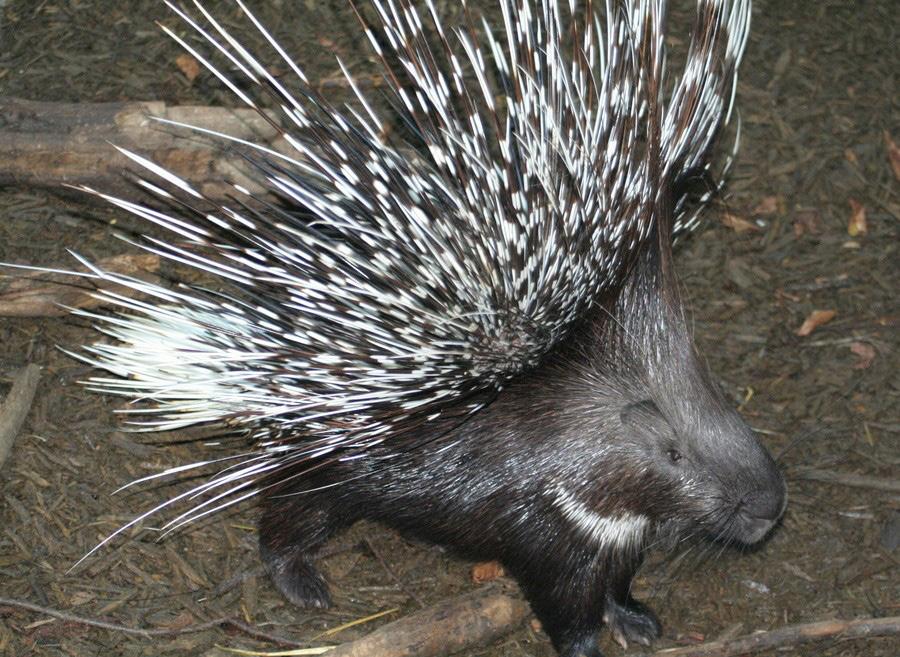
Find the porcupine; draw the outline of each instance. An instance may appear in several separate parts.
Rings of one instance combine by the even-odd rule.
[[[683,74],[669,85],[665,77],[665,3],[661,0],[624,0],[606,5],[604,33],[588,2],[580,19],[574,1],[562,11],[555,0],[500,0],[503,33],[497,39],[487,24],[446,32],[431,2],[426,2],[427,22],[406,0],[373,0],[377,26],[362,25],[382,65],[397,121],[407,129],[408,144],[388,140],[386,125],[345,69],[358,104],[339,111],[325,100],[247,8],[237,3],[295,77],[291,86],[274,76],[197,2],[206,28],[180,8],[168,5],[218,54],[280,107],[285,152],[246,142],[256,179],[277,201],[236,186],[234,202],[218,205],[180,179],[133,153],[125,153],[166,185],[143,181],[169,207],[159,210],[111,197],[110,201],[172,232],[179,240],[144,239],[144,248],[219,277],[228,290],[215,292],[187,284],[166,289],[93,268],[98,279],[135,287],[151,296],[147,302],[102,292],[127,312],[98,318],[114,343],[94,345],[84,357],[119,378],[93,378],[92,387],[154,403],[139,407],[153,430],[216,424],[251,446],[218,464],[209,480],[134,520],[198,495],[204,500],[168,522],[169,529],[251,495],[261,498],[260,550],[277,587],[297,605],[327,606],[330,594],[312,559],[325,540],[358,519],[371,518],[474,559],[498,559],[517,580],[554,645],[564,656],[598,656],[597,635],[605,623],[619,641],[650,642],[661,630],[654,613],[630,596],[630,582],[650,545],[700,536],[751,546],[770,532],[784,511],[785,485],[771,457],[712,382],[691,341],[672,268],[672,236],[687,229],[706,198],[693,195],[691,181],[710,176],[713,145],[731,110],[736,72],[748,30],[749,2],[700,0]],[[163,27],[251,108],[259,103],[182,37]]]

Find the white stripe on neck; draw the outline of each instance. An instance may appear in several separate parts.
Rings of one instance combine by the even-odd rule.
[[[605,546],[609,545],[622,548],[631,546],[635,547],[639,546],[646,527],[649,521],[647,517],[626,512],[618,516],[605,516],[593,511],[580,501],[571,493],[559,485],[556,489],[556,496],[554,501],[562,511],[564,516],[569,520],[580,530],[598,544]]]

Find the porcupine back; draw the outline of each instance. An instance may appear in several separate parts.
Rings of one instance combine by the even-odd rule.
[[[608,3],[603,27],[591,8],[560,7],[556,1],[501,0],[502,25],[445,29],[431,1],[421,11],[402,0],[373,0],[376,25],[364,29],[384,71],[395,117],[381,118],[341,64],[357,103],[341,109],[332,106],[241,2],[241,11],[291,73],[289,81],[273,77],[264,63],[195,1],[197,19],[167,3],[194,34],[193,40],[163,28],[248,106],[258,110],[261,99],[278,108],[284,152],[246,142],[256,182],[268,193],[254,197],[236,185],[234,203],[220,204],[135,153],[125,153],[149,173],[144,186],[165,203],[165,210],[110,197],[112,203],[170,231],[171,239],[144,238],[143,248],[216,276],[225,288],[215,292],[189,285],[168,289],[93,268],[98,279],[142,290],[150,300],[135,300],[104,292],[122,311],[114,316],[91,315],[114,341],[90,346],[83,358],[116,376],[90,379],[91,388],[140,400],[142,427],[165,430],[205,423],[247,433],[253,448],[236,454],[204,483],[135,519],[192,495],[204,500],[170,521],[170,528],[258,492],[259,485],[315,459],[361,451],[417,431],[477,411],[504,383],[536,366],[568,333],[600,294],[614,295],[641,246],[653,232],[658,195],[673,193],[674,232],[686,229],[694,217],[682,183],[709,172],[710,151],[731,106],[736,67],[746,41],[748,3],[700,0],[684,71],[665,84],[665,2],[637,0]],[[407,125],[410,144],[384,138],[393,119]],[[234,83],[214,57],[243,80]],[[156,476],[211,464],[201,461]],[[257,98],[242,90],[249,83],[259,91]]]

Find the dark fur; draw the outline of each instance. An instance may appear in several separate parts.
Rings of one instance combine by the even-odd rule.
[[[312,564],[313,555],[330,536],[361,518],[377,520],[410,535],[445,546],[470,559],[498,559],[518,581],[554,645],[565,657],[598,657],[597,636],[605,622],[619,639],[648,643],[660,634],[660,625],[650,610],[630,597],[630,584],[649,544],[664,536],[678,541],[700,535],[728,543],[755,544],[768,533],[784,510],[785,487],[775,463],[736,412],[726,404],[694,352],[665,254],[652,244],[634,267],[620,295],[606,308],[602,308],[547,365],[507,387],[495,401],[448,435],[400,453],[389,446],[369,452],[365,458],[329,464],[267,495],[259,528],[262,556],[278,587],[297,605],[325,606],[330,603],[327,586]],[[628,545],[600,544],[560,509],[559,487],[593,513],[616,518],[628,513],[649,519],[637,542]]]

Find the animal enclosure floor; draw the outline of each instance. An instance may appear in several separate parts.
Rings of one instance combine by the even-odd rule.
[[[778,458],[787,476],[791,501],[783,525],[765,548],[752,554],[690,554],[674,564],[653,559],[636,580],[635,597],[647,599],[665,624],[660,649],[813,621],[900,615],[900,411],[900,329],[900,185],[900,129],[897,82],[900,65],[897,7],[894,1],[801,3],[760,0],[755,4],[752,32],[738,87],[742,142],[725,197],[712,206],[701,229],[678,246],[677,264],[699,347],[727,393]],[[104,536],[173,490],[147,487],[110,494],[123,483],[199,457],[196,445],[153,446],[148,438],[122,432],[114,413],[122,401],[92,394],[76,383],[91,371],[56,348],[74,349],[97,338],[88,321],[71,318],[0,319],[0,400],[17,369],[34,362],[44,369],[31,414],[0,474],[0,595],[130,627],[181,627],[228,615],[278,635],[311,642],[326,629],[391,608],[398,612],[329,637],[324,643],[349,641],[378,625],[473,588],[469,564],[375,525],[358,525],[329,544],[324,565],[337,604],[327,611],[293,609],[271,586],[258,561],[252,506],[216,516],[158,543],[149,523],[99,551],[70,573],[69,568]],[[0,0],[0,96],[75,103],[158,99],[173,104],[234,104],[209,74],[192,78],[179,50],[153,23],[173,24],[161,3],[132,0]],[[129,250],[111,235],[108,223],[136,225],[120,213],[33,188],[0,188],[0,260],[71,268],[67,248],[95,260]],[[274,651],[276,645],[220,629],[153,639],[47,619],[43,615],[0,604],[0,655],[216,655],[214,645]],[[259,2],[258,14],[328,95],[346,96],[332,52],[339,53],[353,75],[371,79],[376,70],[344,2]],[[897,637],[815,643],[760,655],[895,657]],[[547,657],[554,652],[543,634],[528,623],[498,642],[466,654],[470,657]],[[833,311],[833,317],[802,337],[797,330],[817,311]],[[225,22],[235,19],[234,5],[211,2]],[[820,481],[828,475],[862,475],[852,484]],[[460,11],[453,1],[438,3],[449,21]],[[626,654],[606,636],[604,648],[609,657]],[[501,581],[516,596],[515,584]]]

